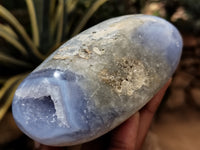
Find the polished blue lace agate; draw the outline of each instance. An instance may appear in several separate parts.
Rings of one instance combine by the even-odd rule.
[[[47,145],[60,146],[65,146],[79,144],[92,140],[106,133],[123,122],[140,109],[150,100],[169,79],[175,71],[180,59],[182,48],[182,40],[180,35],[176,28],[166,21],[158,17],[143,15],[128,15],[107,20],[79,34],[61,46],[28,76],[20,85],[16,91],[13,102],[12,107],[14,119],[21,130],[30,137],[39,142]]]
[[[80,81],[82,77],[76,76],[73,72],[57,70],[50,69],[45,70],[33,73],[28,76],[19,87],[16,93],[14,98],[16,102],[13,103],[13,110],[16,121],[20,119],[20,122],[17,122],[20,127],[26,128],[27,132],[31,133],[33,132],[38,139],[43,139],[47,140],[51,143],[57,144],[55,139],[51,139],[51,137],[57,138],[57,135],[59,138],[59,143],[61,141],[65,142],[66,140],[68,141],[80,139],[95,129],[91,129],[102,125],[101,118],[94,112],[88,110],[87,107],[91,102],[85,97],[83,92],[76,82]],[[78,135],[74,133],[79,132]],[[70,118],[70,123],[68,122]],[[90,122],[90,124],[87,123]]]

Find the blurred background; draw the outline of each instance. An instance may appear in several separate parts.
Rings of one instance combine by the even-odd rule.
[[[200,0],[0,0],[0,150],[24,150],[22,149],[32,150],[34,146],[34,142],[18,130],[12,117],[11,108],[12,98],[16,88],[22,80],[50,54],[59,46],[66,41],[83,30],[88,28],[106,19],[122,15],[139,13],[159,16],[169,21],[179,29],[183,38],[184,44],[181,60],[176,72],[173,77],[172,83],[168,90],[162,103],[157,113],[143,147],[143,150],[175,150],[179,149],[184,150],[199,150],[200,144],[200,60]]]

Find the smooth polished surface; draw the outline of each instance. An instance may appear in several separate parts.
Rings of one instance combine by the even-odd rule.
[[[64,44],[31,73],[21,84],[18,88],[15,94],[12,107],[15,121],[21,130],[26,134],[38,142],[49,145],[64,146],[78,144],[89,141],[102,135],[109,131],[123,122],[147,103],[158,91],[172,75],[178,64],[182,49],[182,40],[180,35],[176,28],[166,21],[158,17],[143,15],[128,15],[107,20],[81,33]]]

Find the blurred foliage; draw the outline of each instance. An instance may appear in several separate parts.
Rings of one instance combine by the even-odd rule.
[[[50,54],[65,41],[77,34],[81,31],[91,26],[109,18],[122,15],[141,13],[159,16],[164,18],[170,21],[178,27],[181,32],[192,33],[199,35],[200,33],[200,20],[199,16],[200,0],[8,0],[0,0],[0,121],[10,107],[14,93],[17,87],[22,80]]]
[[[87,22],[98,8],[108,0],[96,0],[98,1],[90,0],[42,0],[25,0],[18,3],[15,1],[3,1],[4,5],[0,5],[0,19],[1,17],[0,26],[1,47],[0,52],[0,82],[1,86],[0,93],[0,120],[2,119],[11,104],[13,96],[17,86],[24,77],[38,65],[51,53],[61,44],[71,36],[76,34],[80,32]],[[17,9],[21,11],[19,16],[19,12],[16,13]],[[18,8],[17,8],[12,4],[17,4]],[[78,19],[80,22],[73,23]],[[19,20],[23,20],[24,25]],[[78,5],[78,11],[75,11]],[[20,14],[23,18],[20,18]],[[5,7],[7,6],[10,10]],[[28,15],[26,15],[28,11]]]
[[[193,35],[199,36],[200,34],[200,17],[199,19],[200,13],[199,9],[200,7],[200,1],[198,0],[163,0],[165,4],[165,8],[167,12],[168,18],[171,21],[183,32],[186,33],[195,34]],[[173,18],[173,17],[177,19],[175,21]]]

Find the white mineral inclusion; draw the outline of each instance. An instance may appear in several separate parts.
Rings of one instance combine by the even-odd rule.
[[[47,145],[60,146],[64,146],[80,144],[94,139],[108,132],[123,122],[140,109],[150,100],[169,79],[174,72],[180,59],[182,48],[182,39],[176,28],[171,24],[163,19],[154,16],[142,15],[128,15],[107,20],[88,29],[79,34],[65,43],[32,72],[20,85],[15,94],[12,107],[14,119],[21,130],[30,137],[39,142]]]
[[[41,97],[43,97],[47,95],[51,95],[51,97],[54,103],[55,109],[55,114],[54,114],[58,119],[60,121],[59,126],[64,127],[68,127],[69,129],[69,126],[67,122],[66,116],[62,102],[60,87],[59,87],[56,85],[51,85],[47,79],[43,79],[40,83],[33,86],[27,87],[26,86],[26,90],[22,89],[17,89],[15,93],[16,96],[21,98],[21,100],[25,99],[34,98],[32,99],[37,99]],[[58,72],[54,72],[54,76],[55,78],[59,77],[59,76]],[[55,120],[50,121],[53,123]],[[29,122],[27,121],[26,123],[28,124]],[[22,103],[22,105],[26,105],[24,104]],[[40,101],[39,99],[38,101]],[[35,119],[37,119],[36,117]]]

